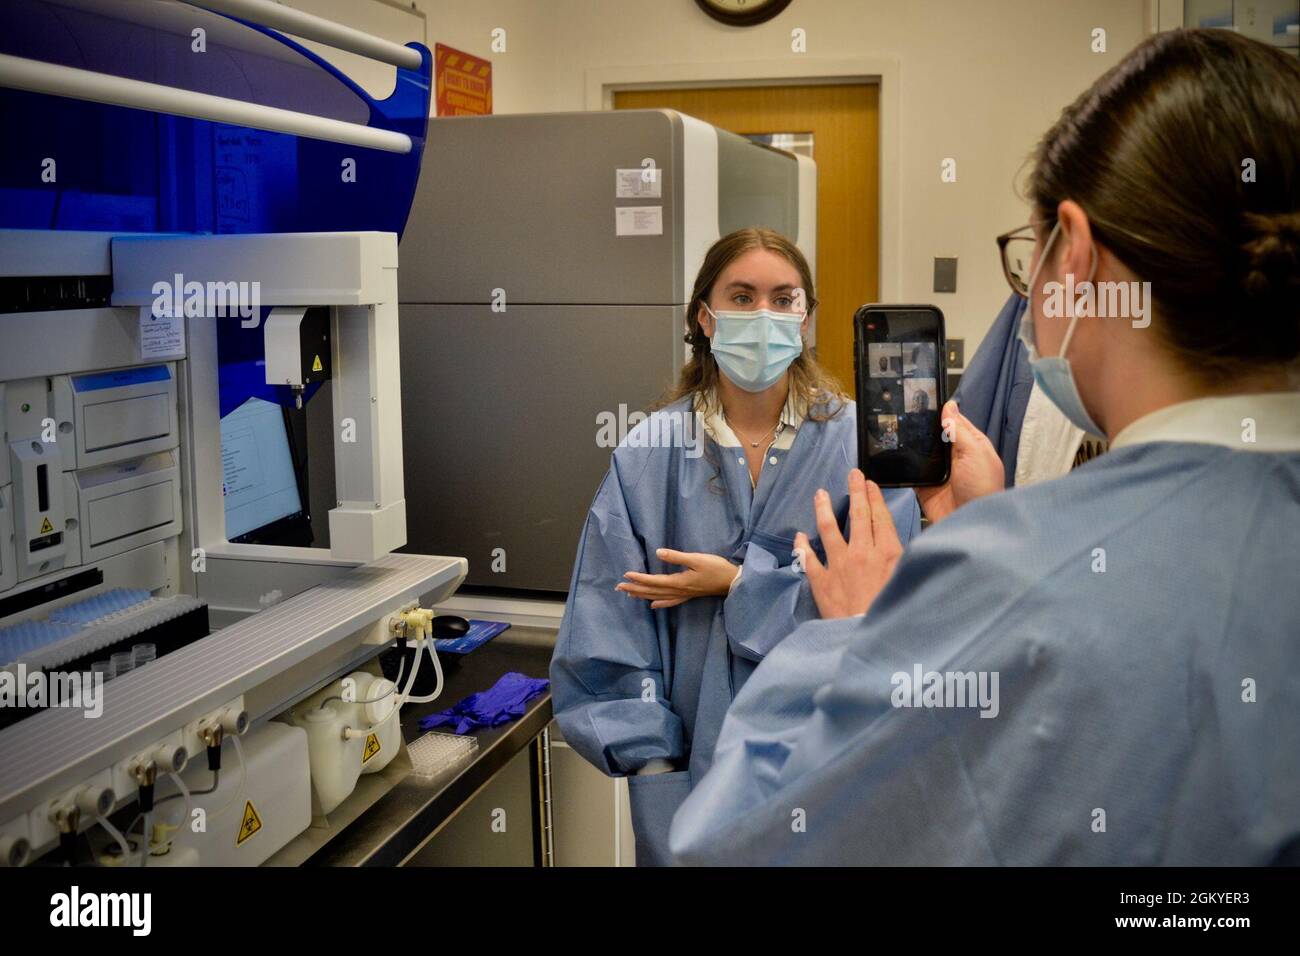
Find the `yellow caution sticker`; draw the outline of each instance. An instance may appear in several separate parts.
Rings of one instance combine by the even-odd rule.
[[[44,518],[39,533],[43,535],[52,533],[54,532],[54,528],[47,514]]]
[[[365,744],[362,761],[363,765],[379,753],[382,748],[379,740],[376,734],[370,733],[367,738]]]
[[[311,370],[315,372],[319,372],[323,371],[323,366],[319,354],[315,355]]]
[[[247,801],[235,846],[240,846],[263,828],[262,821],[251,801]]]

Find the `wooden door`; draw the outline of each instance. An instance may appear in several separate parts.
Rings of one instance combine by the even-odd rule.
[[[820,301],[817,316],[817,352],[819,360],[853,393],[852,316],[858,306],[879,298],[879,89],[873,83],[615,91],[614,104],[617,109],[671,108],[740,135],[794,133],[812,135],[812,156],[818,167],[817,294]]]

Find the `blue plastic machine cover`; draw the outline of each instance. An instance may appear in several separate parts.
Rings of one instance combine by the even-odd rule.
[[[421,44],[411,44],[422,56],[418,72],[397,68],[394,93],[378,101],[317,55],[275,31],[171,0],[7,0],[0,4],[0,53],[402,132],[412,138],[413,151],[402,154],[5,88],[0,89],[0,113],[7,148],[0,152],[0,228],[152,232],[245,233],[379,230],[402,233],[418,179],[429,111],[431,56]],[[357,181],[344,183],[341,170],[344,158],[357,160]],[[204,30],[205,52],[195,52],[193,30]],[[53,159],[54,182],[44,174]]]
[[[418,71],[397,68],[393,94],[375,101],[345,75],[300,44],[272,30],[172,0],[3,0],[0,4],[0,53],[404,133],[412,139],[412,151],[403,154],[0,87],[0,115],[6,148],[0,151],[0,228],[218,234],[349,231],[403,231],[418,181],[429,112],[432,57],[422,44],[409,44],[422,55]],[[262,336],[236,335],[219,326],[221,415],[253,395],[288,406],[291,390],[264,382]],[[344,181],[343,160],[356,161],[355,181]],[[195,30],[203,30],[203,52],[196,51]]]

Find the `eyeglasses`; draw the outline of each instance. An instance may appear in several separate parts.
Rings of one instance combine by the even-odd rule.
[[[1033,255],[1036,241],[1031,223],[998,236],[996,240],[999,248],[1004,274],[1013,291],[1022,298],[1028,298],[1028,286],[1031,275]]]

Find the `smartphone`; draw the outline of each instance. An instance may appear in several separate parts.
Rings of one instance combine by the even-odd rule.
[[[868,478],[883,487],[934,486],[948,481],[951,461],[951,443],[944,441],[940,414],[946,400],[946,349],[944,317],[936,306],[871,304],[860,307],[854,317],[859,466]]]

